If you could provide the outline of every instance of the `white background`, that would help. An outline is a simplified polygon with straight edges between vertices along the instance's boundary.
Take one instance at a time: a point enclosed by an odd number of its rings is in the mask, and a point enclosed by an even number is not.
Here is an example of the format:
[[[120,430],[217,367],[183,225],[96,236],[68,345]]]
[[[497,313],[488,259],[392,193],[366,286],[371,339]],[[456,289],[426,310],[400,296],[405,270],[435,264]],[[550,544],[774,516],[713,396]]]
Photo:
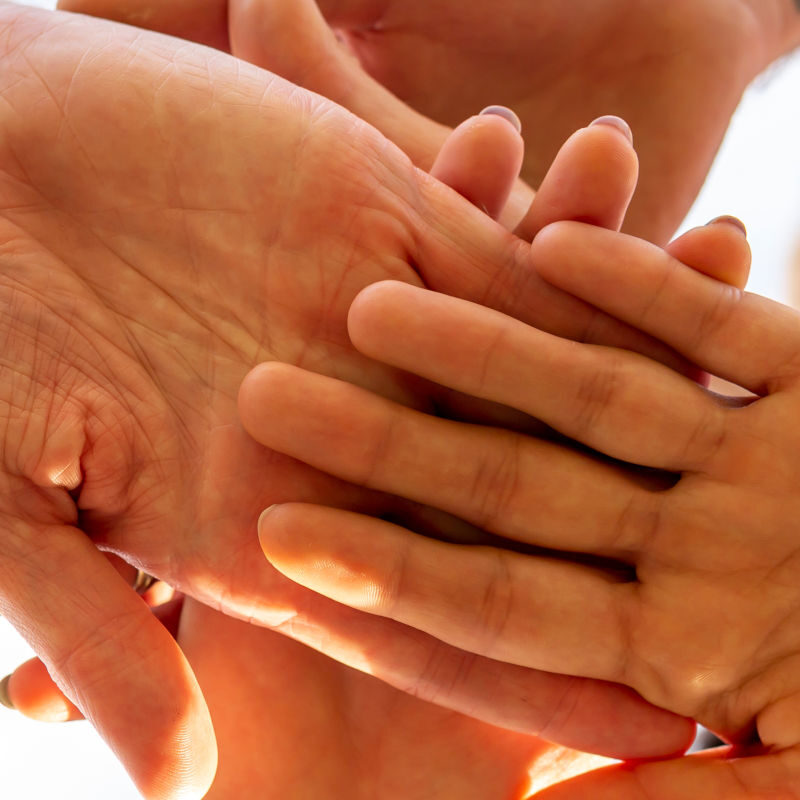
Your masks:
[[[754,266],[749,289],[785,302],[792,301],[792,261],[796,271],[800,271],[800,53],[776,66],[750,89],[737,114],[703,192],[687,218],[684,228],[702,224],[722,213],[736,214],[746,222],[754,255]],[[52,725],[33,722],[0,707],[0,797],[12,800],[134,800],[139,796],[114,758],[86,722]],[[32,655],[27,645],[4,620],[0,619],[0,675],[6,674]],[[51,8],[56,0],[28,0],[30,4]]]

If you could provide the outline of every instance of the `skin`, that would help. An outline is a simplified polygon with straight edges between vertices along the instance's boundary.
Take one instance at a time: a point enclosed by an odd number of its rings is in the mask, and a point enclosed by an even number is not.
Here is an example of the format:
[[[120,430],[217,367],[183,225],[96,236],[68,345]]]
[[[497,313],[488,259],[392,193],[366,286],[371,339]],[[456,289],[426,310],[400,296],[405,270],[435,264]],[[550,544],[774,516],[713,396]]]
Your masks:
[[[208,798],[223,800],[251,795],[316,799],[320,796],[354,800],[399,796],[413,800],[447,800],[456,797],[472,800],[506,800],[528,796],[530,771],[549,783],[558,778],[552,765],[553,761],[577,772],[590,766],[592,759],[535,737],[504,730],[413,698],[355,670],[335,670],[327,658],[292,641],[223,616],[195,602],[183,622],[181,642],[205,692],[215,724],[220,748],[220,768]],[[266,675],[263,664],[270,663],[273,669]]]
[[[604,761],[530,736],[504,731],[417,700],[352,670],[336,670],[330,661],[284,638],[236,621],[189,599],[178,630],[171,617],[174,601],[155,610],[161,620],[173,631],[194,670],[210,708],[220,752],[219,768],[207,798],[242,797],[260,787],[277,795],[369,798],[402,794],[406,798],[460,797],[486,800],[528,796],[529,792],[599,765]],[[35,718],[53,719],[77,712],[54,685],[38,659],[21,666],[11,677],[9,691],[19,711]],[[486,127],[482,119],[466,121],[451,138],[440,159],[453,177],[466,186],[472,169],[481,165],[470,158],[477,137],[495,154],[506,147],[512,163],[518,148],[510,128]],[[714,260],[702,257],[709,244],[721,244],[732,231],[714,226],[693,232],[680,243],[698,264],[713,268]],[[505,185],[472,189],[476,202],[488,202],[506,192],[514,175],[510,171]],[[407,763],[414,763],[414,781],[409,780]],[[242,747],[243,742],[258,742],[258,746]]]
[[[404,797],[445,797],[506,798],[523,794],[603,762],[532,737],[502,731],[394,691],[355,671],[333,669],[331,663],[286,640],[232,620],[190,600],[178,631],[174,624],[174,601],[155,610],[159,618],[173,632],[190,661],[210,707],[220,752],[220,764],[208,798],[240,796],[258,786],[269,787],[271,792],[367,798],[395,793],[401,785]],[[436,171],[464,187],[478,206],[500,207],[512,183],[520,148],[512,129],[493,118],[475,118],[458,127],[437,160]],[[80,717],[80,712],[58,691],[41,662],[35,659],[21,666],[11,677],[8,691],[18,710],[35,718],[48,720]],[[737,263],[728,225],[694,230],[672,245],[705,270],[747,268],[744,259]],[[590,156],[585,135],[577,137],[563,155],[577,168]],[[407,763],[415,763],[413,784],[408,783]],[[727,241],[729,258],[716,260],[710,254],[720,255]],[[485,154],[490,152],[495,171],[486,170]],[[242,741],[259,741],[259,747],[242,747]],[[273,667],[266,675],[262,665],[269,663]],[[384,725],[387,718],[394,720],[390,730]],[[114,565],[126,573],[123,561]]]
[[[243,421],[260,440],[358,483],[435,504],[499,535],[549,549],[593,554],[635,566],[635,577],[626,581],[570,560],[432,542],[382,521],[308,505],[277,506],[261,519],[260,536],[266,555],[284,574],[335,600],[414,627],[471,652],[529,666],[626,682],[654,702],[691,716],[743,746],[741,761],[716,757],[610,768],[542,793],[545,798],[663,798],[794,798],[800,785],[800,692],[797,682],[799,594],[796,579],[796,420],[800,315],[787,308],[709,279],[643,242],[575,223],[556,223],[533,242],[544,272],[555,284],[667,341],[689,359],[754,393],[745,403],[724,400],[634,354],[564,342],[472,304],[391,283],[370,287],[354,302],[349,319],[351,338],[362,351],[393,365],[537,416],[566,436],[610,457],[677,474],[677,482],[654,490],[617,464],[508,432],[432,419],[302,371],[270,364],[250,374],[241,398]],[[268,396],[270,412],[288,427],[305,418],[291,443],[279,437],[262,409]]]
[[[199,4],[191,0],[61,0],[64,8],[118,19],[220,47],[337,101],[374,125],[402,147],[422,167],[428,170],[447,132],[440,125],[453,125],[483,106],[496,102],[512,106],[522,119],[528,144],[522,178],[537,187],[559,146],[571,132],[594,117],[611,112],[626,118],[635,131],[643,178],[626,223],[626,231],[664,245],[673,234],[698,191],[744,89],[767,65],[800,43],[800,16],[792,0],[645,0],[580,1],[566,4],[541,0],[504,0],[493,3],[490,15],[483,5],[444,0],[213,0]],[[335,28],[349,47],[342,48],[330,28]]]
[[[58,686],[112,745],[145,797],[201,797],[213,778],[217,753],[211,723],[198,683],[175,641],[98,549],[111,551],[213,607],[312,642],[333,630],[359,667],[383,631],[371,629],[373,617],[341,607],[288,581],[262,559],[253,533],[262,508],[293,498],[413,520],[419,507],[353,487],[254,443],[238,424],[236,393],[244,374],[260,360],[278,359],[350,381],[417,408],[449,407],[430,385],[369,361],[352,348],[346,330],[347,311],[357,292],[377,280],[401,280],[485,302],[559,334],[627,344],[681,365],[673,352],[539,280],[527,245],[414,166],[378,133],[341,109],[220,53],[100,21],[0,5],[0,45],[3,61],[0,116],[0,217],[3,365],[0,398],[2,412],[0,609],[29,639]],[[580,747],[631,754],[676,752],[687,742],[688,722],[652,708],[624,687],[536,673],[481,658],[465,673],[460,650],[441,648],[441,671],[427,673],[422,636],[408,628],[401,651],[378,654],[402,669],[388,679],[421,695],[495,723],[523,696],[531,702],[513,718],[517,731],[546,733]],[[532,217],[620,219],[635,179],[635,157],[623,136],[603,125],[582,134],[628,190],[599,208],[596,191],[563,197],[556,179],[547,207]],[[502,679],[514,685],[508,696],[474,701],[474,689]],[[610,711],[619,728],[598,728],[595,720]]]

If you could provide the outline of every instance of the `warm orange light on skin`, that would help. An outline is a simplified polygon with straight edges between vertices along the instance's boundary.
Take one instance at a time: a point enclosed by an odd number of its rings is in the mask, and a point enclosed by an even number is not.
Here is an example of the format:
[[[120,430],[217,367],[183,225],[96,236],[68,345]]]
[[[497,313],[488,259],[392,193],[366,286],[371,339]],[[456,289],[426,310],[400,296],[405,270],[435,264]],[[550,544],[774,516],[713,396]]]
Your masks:
[[[64,696],[54,683],[43,663],[37,658],[33,658],[20,665],[10,677],[7,686],[8,697],[15,709],[29,718],[45,722],[62,722],[81,719],[84,717],[78,708]]]

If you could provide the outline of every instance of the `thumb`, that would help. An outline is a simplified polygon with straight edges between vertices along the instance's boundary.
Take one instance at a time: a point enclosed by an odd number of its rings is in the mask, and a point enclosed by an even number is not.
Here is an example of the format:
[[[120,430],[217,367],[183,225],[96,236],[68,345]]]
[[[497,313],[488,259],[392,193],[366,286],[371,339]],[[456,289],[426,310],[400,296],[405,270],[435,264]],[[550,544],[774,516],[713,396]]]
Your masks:
[[[0,558],[0,608],[40,656],[59,688],[95,727],[117,755],[144,796],[156,800],[202,797],[210,785],[216,769],[216,746],[210,717],[199,687],[188,664],[169,632],[154,618],[149,609],[81,531],[69,525],[29,521],[7,513],[0,517],[0,535],[3,546]]]

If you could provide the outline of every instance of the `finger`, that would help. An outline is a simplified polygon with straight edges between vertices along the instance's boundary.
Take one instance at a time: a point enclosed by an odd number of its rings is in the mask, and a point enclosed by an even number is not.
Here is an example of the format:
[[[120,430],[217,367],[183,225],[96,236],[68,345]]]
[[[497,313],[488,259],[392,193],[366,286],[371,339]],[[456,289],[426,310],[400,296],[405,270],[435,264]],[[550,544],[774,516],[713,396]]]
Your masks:
[[[589,552],[615,558],[628,558],[640,548],[657,514],[659,495],[644,490],[625,472],[564,447],[493,428],[463,424],[422,414],[347,383],[274,362],[257,367],[245,378],[240,393],[240,417],[249,434],[262,444],[354,484],[366,486],[440,509],[500,536],[555,549]]]
[[[626,352],[589,347],[555,337],[483,307],[396,282],[381,282],[364,289],[352,304],[348,322],[352,342],[364,354],[462,392],[516,408],[547,423],[565,435],[610,456],[646,466],[675,471],[700,469],[715,455],[728,421],[722,410],[699,386],[654,362]]]
[[[521,168],[524,149],[522,139],[519,133],[521,125],[512,111],[491,106],[478,116],[470,118],[460,125],[448,136],[431,169],[431,175],[452,188],[490,216],[496,219],[505,207]]]
[[[800,691],[791,691],[790,686],[795,685],[783,683],[778,690],[786,695],[769,700],[757,717],[757,728],[760,741],[767,746],[778,748],[786,748],[797,746],[800,742]]]
[[[545,225],[562,220],[577,220],[617,231],[621,226],[635,189],[638,176],[638,160],[632,145],[632,136],[626,123],[616,117],[602,117],[589,126],[574,133],[561,148],[549,169],[527,213],[515,233],[530,242]]]
[[[18,711],[29,718],[44,722],[62,722],[83,719],[82,713],[63,693],[55,683],[41,660],[33,657],[15,669],[13,673],[3,679],[3,704]]]
[[[495,661],[462,651],[401,623],[343,606],[280,577],[287,585],[281,590],[282,604],[281,617],[272,628],[344,664],[368,674],[418,698],[497,726],[531,735],[540,735],[582,750],[617,757],[649,757],[682,753],[693,739],[693,722],[646,703],[639,695],[622,685],[551,674]]]
[[[59,0],[57,7],[61,10],[109,19],[196,42],[223,50],[228,50],[228,39],[227,0],[131,0]]]
[[[593,569],[562,561],[517,554],[501,549],[452,545],[418,536],[382,520],[326,507],[294,503],[271,507],[259,520],[259,540],[270,563],[290,579],[337,602],[411,626],[453,646],[492,659],[548,671],[618,681],[624,664],[623,605],[629,600],[631,584],[618,584]]]
[[[800,337],[797,312],[777,303],[739,291],[685,267],[660,249],[643,241],[571,222],[555,224],[542,231],[533,243],[531,255],[540,274],[555,285],[665,342],[708,371],[759,394],[770,391],[797,375]]]
[[[539,276],[529,248],[522,246],[519,239],[511,236],[498,239],[498,230],[490,225],[480,211],[465,204],[456,214],[450,191],[445,191],[440,182],[418,173],[415,198],[419,205],[423,226],[411,244],[409,255],[426,285],[435,291],[469,300],[501,311],[539,328],[571,339],[631,349],[656,359],[676,370],[689,374],[697,373],[695,367],[659,341],[553,286]]]
[[[748,280],[752,257],[750,248],[746,238],[746,230],[740,221],[732,217],[720,217],[705,225],[688,231],[665,247],[668,254],[687,266],[712,278],[743,290]]]
[[[2,520],[3,560],[0,569],[0,603],[6,616],[27,638],[62,691],[94,725],[116,753],[143,794],[149,798],[201,797],[210,785],[216,767],[216,749],[210,717],[189,666],[173,639],[97,549],[80,531],[65,525],[29,524],[8,516]]]
[[[666,761],[628,765],[615,765],[588,773],[535,794],[536,800],[585,800],[588,796],[594,800],[740,800],[795,800],[800,783],[800,752],[796,749],[763,755],[736,758],[729,747],[704,753]]]
[[[0,702],[28,717],[43,722],[61,722],[83,719],[83,714],[64,694],[52,678],[40,658],[32,658],[22,664],[0,682]],[[175,639],[176,638],[183,597],[178,597],[161,604],[153,610],[153,614]],[[126,564],[123,560],[115,557],[115,561]]]

